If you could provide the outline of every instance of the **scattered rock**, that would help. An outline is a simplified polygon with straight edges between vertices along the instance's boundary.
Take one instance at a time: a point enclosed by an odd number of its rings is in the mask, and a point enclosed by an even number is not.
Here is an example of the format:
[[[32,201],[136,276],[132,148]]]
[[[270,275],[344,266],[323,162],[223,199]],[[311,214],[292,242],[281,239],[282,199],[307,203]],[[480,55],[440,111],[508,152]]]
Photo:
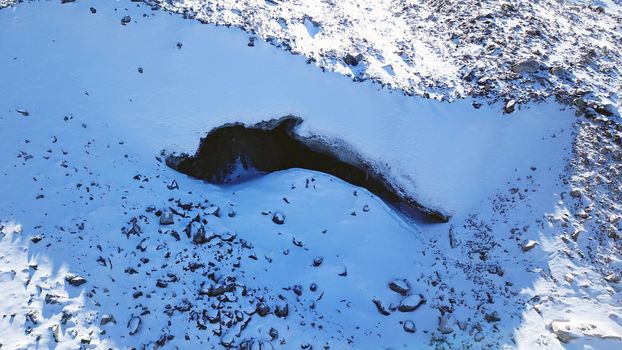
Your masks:
[[[345,63],[351,66],[357,66],[362,59],[364,57],[360,54],[354,56],[351,54],[346,54],[346,55],[343,59]]]
[[[275,308],[274,313],[277,317],[282,318],[284,318],[288,316],[289,311],[288,304],[286,303],[282,305],[276,305]]]
[[[574,280],[574,276],[570,273],[568,273],[564,275],[564,280],[569,283],[572,283]]]
[[[262,302],[261,302],[257,304],[256,310],[257,314],[262,317],[266,316],[270,311],[270,307],[266,304]]]
[[[321,257],[317,257],[315,258],[314,258],[312,266],[314,267],[318,267],[322,264],[323,260],[323,258]]]
[[[416,332],[416,328],[414,322],[410,320],[408,320],[404,322],[403,327],[404,330],[409,333],[414,333]]]
[[[274,340],[278,339],[279,335],[278,331],[276,329],[272,328],[269,330],[269,334],[272,340]]]
[[[94,14],[97,12],[96,8],[92,7],[90,7],[90,11],[93,15]]]
[[[134,335],[139,331],[141,323],[142,322],[140,316],[132,316],[128,322],[127,326],[130,335]]]
[[[223,294],[227,292],[234,292],[236,288],[235,284],[230,283],[232,284],[214,286],[210,286],[209,290],[208,291],[208,296],[212,297],[216,297]]]
[[[195,233],[192,240],[195,244],[200,245],[208,242],[213,238],[211,237],[206,237],[206,234],[205,229],[202,225]]]
[[[65,276],[65,279],[69,284],[76,287],[86,283],[86,281],[83,277],[76,275],[71,275],[73,274]]]
[[[284,224],[285,220],[285,216],[281,213],[279,212],[275,212],[272,218],[272,221],[277,224],[280,225]]]
[[[444,334],[449,334],[454,332],[454,329],[449,326],[448,327],[449,320],[447,316],[448,315],[442,315],[439,319],[439,324],[438,328],[441,333]]]
[[[608,275],[605,278],[606,281],[612,283],[616,283],[620,282],[620,277],[618,274],[612,273]]]
[[[174,217],[173,213],[169,211],[166,211],[162,213],[159,219],[160,226],[161,225],[170,225],[174,224]]]
[[[525,60],[515,64],[511,67],[513,72],[518,74],[527,73],[534,73],[539,71],[540,69],[540,65],[537,61],[533,60]]]
[[[616,110],[615,106],[611,104],[606,104],[608,105],[596,105],[594,108],[595,111],[600,114],[609,117],[614,115],[616,111]]]
[[[26,320],[30,322],[35,325],[39,324],[39,316],[36,310],[31,310],[27,312],[25,316]]]
[[[485,314],[485,320],[490,323],[501,321],[497,311],[492,311],[494,312]]]
[[[45,303],[48,304],[58,304],[61,298],[59,295],[53,294],[46,294],[45,299]]]
[[[561,342],[566,343],[572,340],[580,337],[580,334],[578,334],[572,330],[572,322],[566,321],[554,320],[556,321],[551,322],[550,326],[552,331]]]
[[[522,247],[522,251],[525,252],[529,251],[536,247],[536,246],[540,244],[536,241],[532,240],[529,240],[525,242]]]
[[[292,289],[294,293],[298,296],[301,296],[303,292],[303,289],[301,285],[294,285]]]
[[[510,113],[514,112],[517,102],[516,100],[512,99],[511,99],[507,101],[504,107],[504,112],[509,114]]]
[[[233,347],[235,339],[235,332],[231,331],[227,331],[229,332],[226,332],[221,336],[220,341],[221,345],[225,347],[225,348],[229,348]]]
[[[158,279],[156,283],[156,287],[163,288],[169,287],[168,286],[168,282],[164,281],[165,280]]]
[[[575,198],[580,198],[582,195],[582,193],[580,189],[578,188],[574,188],[570,191],[570,195]]]
[[[29,116],[29,112],[27,110],[23,109],[16,109],[16,112],[20,114],[25,117]]]
[[[425,298],[420,294],[415,294],[407,297],[403,299],[398,307],[398,310],[402,312],[411,312],[417,310],[420,306],[426,302]]]
[[[58,343],[60,342],[61,334],[61,329],[59,325],[57,324],[55,324],[50,327],[49,328],[50,331],[55,342]],[[64,1],[66,0],[62,0]]]
[[[392,281],[388,285],[391,290],[404,296],[408,295],[408,293],[410,290],[410,286],[407,280],[405,279],[396,279]]]
[[[386,308],[383,305],[381,301],[377,299],[373,299],[372,301],[376,307],[379,313],[385,316],[386,316],[390,315],[390,311]]]
[[[171,230],[169,233],[170,235],[176,239],[176,241],[180,241],[180,236],[178,232],[174,230]]]
[[[131,16],[127,15],[125,16],[121,19],[121,24],[124,25],[125,25],[131,22]]]
[[[101,318],[100,325],[102,325],[102,326],[112,322],[112,323],[116,323],[116,322],[113,316],[109,314],[103,314]]]

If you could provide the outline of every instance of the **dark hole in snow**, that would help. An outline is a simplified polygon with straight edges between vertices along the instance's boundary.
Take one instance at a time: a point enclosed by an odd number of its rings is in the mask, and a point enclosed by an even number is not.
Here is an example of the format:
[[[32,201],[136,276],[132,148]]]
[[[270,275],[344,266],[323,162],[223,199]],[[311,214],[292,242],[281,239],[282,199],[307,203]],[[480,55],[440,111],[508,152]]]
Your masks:
[[[351,184],[365,188],[408,216],[438,222],[448,222],[449,216],[436,210],[422,206],[415,200],[389,181],[371,165],[346,150],[340,150],[316,138],[307,138],[297,135],[294,131],[303,121],[299,118],[290,116],[249,126],[238,123],[225,125],[212,130],[206,137],[202,138],[197,153],[193,156],[185,154],[168,156],[166,160],[168,166],[193,177],[206,180],[212,183],[230,183],[244,179],[254,175],[295,168],[303,168],[331,174]]]

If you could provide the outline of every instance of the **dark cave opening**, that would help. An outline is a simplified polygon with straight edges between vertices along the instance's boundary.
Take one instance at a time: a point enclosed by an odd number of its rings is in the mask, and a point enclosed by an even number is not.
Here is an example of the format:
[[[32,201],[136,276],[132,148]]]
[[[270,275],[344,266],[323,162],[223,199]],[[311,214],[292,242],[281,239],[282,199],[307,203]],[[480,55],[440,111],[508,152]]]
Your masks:
[[[209,132],[206,137],[201,139],[199,148],[194,156],[185,154],[169,156],[166,161],[168,166],[190,176],[218,184],[240,181],[246,175],[254,173],[267,173],[294,168],[300,168],[323,172],[339,178],[351,184],[365,188],[405,215],[431,222],[446,222],[450,219],[447,214],[421,205],[402,190],[388,181],[385,176],[379,173],[368,163],[355,156],[349,155],[346,162],[340,155],[338,150],[324,143],[300,137],[293,131],[303,122],[300,118],[289,116],[249,126],[237,123],[224,125]]]

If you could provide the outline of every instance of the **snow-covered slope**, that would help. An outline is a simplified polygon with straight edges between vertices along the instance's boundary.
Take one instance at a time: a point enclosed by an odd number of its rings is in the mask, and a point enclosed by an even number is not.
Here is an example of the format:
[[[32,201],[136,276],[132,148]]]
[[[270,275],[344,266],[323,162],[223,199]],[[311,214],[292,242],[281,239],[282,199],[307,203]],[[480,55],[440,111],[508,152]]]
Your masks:
[[[150,0],[149,4],[206,22],[240,27],[295,53],[302,54],[322,67],[360,79],[372,79],[413,94],[452,99],[468,96],[483,96],[495,100],[516,99],[520,102],[554,96],[568,103],[576,99],[599,104],[620,103],[617,91],[622,90],[620,66],[622,62],[622,3],[618,0],[596,1],[505,1],[379,0],[375,1],[343,0],[302,1],[260,0],[231,1],[177,0],[170,1]]]
[[[378,0],[372,1],[350,0],[291,1],[275,0],[210,1],[202,0],[136,0],[145,2],[154,9],[160,8],[206,23],[238,27],[281,48],[307,57],[308,62],[359,80],[370,79],[411,94],[453,100],[463,97],[483,97],[487,100],[524,103],[553,97],[565,103],[574,104],[580,109],[612,109],[620,104],[618,93],[622,88],[621,72],[622,4],[619,0],[513,1],[509,2],[472,0],[456,2],[437,0]],[[14,0],[0,0],[0,8],[18,3]],[[76,0],[62,0],[68,4]]]
[[[303,59],[256,39],[249,47],[249,35],[237,29],[204,25],[132,2],[25,3],[0,11],[0,289],[8,296],[0,303],[0,343],[9,348],[197,348],[247,345],[286,348],[619,348],[622,333],[622,312],[617,281],[621,269],[616,240],[581,233],[590,229],[589,212],[601,212],[601,202],[577,217],[582,204],[600,191],[573,191],[568,174],[580,174],[595,186],[616,186],[616,163],[620,153],[615,123],[587,120],[585,126],[577,130],[574,111],[553,102],[529,104],[503,115],[501,104],[471,108],[472,99],[448,103],[410,97],[370,82],[355,84],[338,73],[324,73]],[[229,188],[210,185],[186,177],[163,165],[161,150],[194,152],[201,137],[212,128],[228,122],[252,123],[291,114],[304,118],[301,134],[344,145],[374,163],[421,202],[452,212],[455,215],[447,225],[406,222],[370,193],[323,174],[297,169],[274,174]],[[607,178],[595,180],[589,165],[601,159],[592,150],[577,158],[593,135],[588,127],[599,122],[609,134]],[[407,278],[409,289],[403,296],[390,288],[390,282]],[[621,212],[614,196],[603,213]],[[605,218],[616,235],[621,223],[608,215]],[[172,215],[173,225],[159,219]]]

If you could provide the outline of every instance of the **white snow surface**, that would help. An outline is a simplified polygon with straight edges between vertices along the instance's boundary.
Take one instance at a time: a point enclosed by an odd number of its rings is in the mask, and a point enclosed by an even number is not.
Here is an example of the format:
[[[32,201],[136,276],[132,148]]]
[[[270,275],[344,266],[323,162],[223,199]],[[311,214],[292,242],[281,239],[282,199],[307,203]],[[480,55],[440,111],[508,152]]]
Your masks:
[[[273,348],[323,347],[364,349],[489,348],[619,348],[622,329],[619,287],[585,264],[574,262],[558,237],[568,185],[561,181],[573,141],[574,112],[553,102],[526,104],[510,115],[502,114],[499,104],[474,109],[468,99],[449,103],[405,96],[370,82],[356,83],[341,74],[326,72],[260,40],[248,47],[248,35],[240,30],[203,24],[128,1],[60,3],[55,1],[22,4],[0,11],[0,236],[0,288],[6,297],[0,304],[0,343],[8,348],[195,348],[217,348],[251,339]],[[325,174],[296,169],[276,173],[234,186],[212,186],[172,171],[157,158],[162,150],[194,153],[201,137],[214,127],[230,122],[252,123],[293,114],[305,120],[298,132],[349,148],[377,166],[422,203],[454,214],[447,225],[406,222],[375,196]],[[421,294],[427,302],[410,314],[391,310],[405,298],[387,288],[390,281],[407,278],[413,296]],[[196,245],[182,230],[199,213],[208,232],[220,235],[208,244]],[[235,276],[237,289],[217,298],[201,295],[200,290],[229,280]],[[286,303],[290,314],[285,318],[252,314],[260,300],[272,307]],[[579,338],[563,344],[550,330],[551,321],[565,321]],[[152,208],[179,211],[172,226],[161,227]],[[201,314],[221,311],[221,320],[231,319],[232,327],[208,323]],[[71,286],[64,279],[71,272],[87,280],[82,286]],[[222,304],[240,312],[240,320],[227,316]],[[391,313],[381,316],[372,300],[379,300]],[[285,214],[283,226],[271,221],[274,211]],[[404,332],[403,322],[414,321],[417,332]],[[529,239],[540,243],[525,253],[522,244]],[[116,321],[101,325],[102,315],[111,314]],[[134,218],[141,232],[127,234]],[[137,316],[142,317],[135,335],[128,332],[135,326]],[[278,340],[268,336],[271,327],[278,331]],[[293,292],[295,284],[303,287],[300,297]],[[323,257],[321,266],[311,266],[316,257]],[[131,22],[122,26],[121,18],[130,14]],[[175,230],[182,236],[178,242],[168,230]],[[568,273],[575,276],[572,282],[563,281]],[[165,287],[156,287],[156,280],[167,282]],[[168,189],[174,179],[180,188]],[[241,294],[243,284],[252,296]]]

